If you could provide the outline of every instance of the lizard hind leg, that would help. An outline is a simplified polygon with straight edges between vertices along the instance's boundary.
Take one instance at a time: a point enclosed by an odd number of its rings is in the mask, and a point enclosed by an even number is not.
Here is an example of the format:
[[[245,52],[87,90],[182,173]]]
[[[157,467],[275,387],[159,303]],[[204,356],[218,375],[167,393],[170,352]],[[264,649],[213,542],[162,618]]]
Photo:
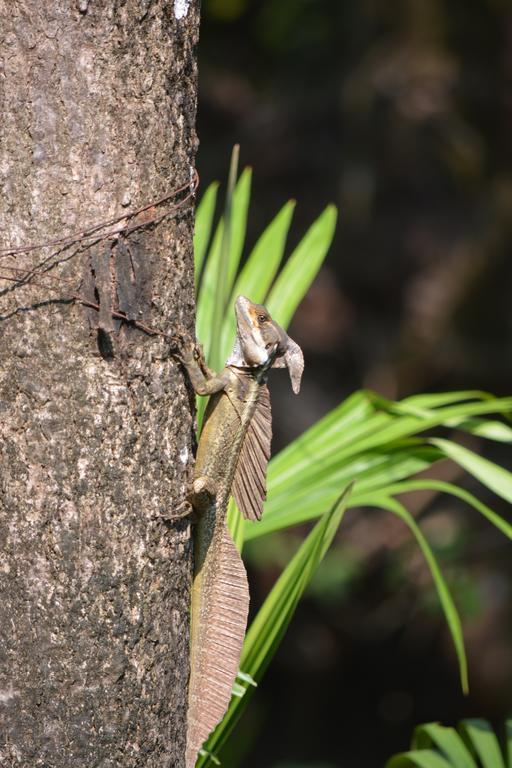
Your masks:
[[[192,523],[197,523],[199,516],[215,501],[215,484],[208,476],[202,476],[194,480],[192,487],[187,494],[187,498],[179,504],[177,508],[171,513],[165,514],[165,520],[169,522],[183,519],[188,517]]]
[[[214,503],[216,496],[217,489],[215,481],[207,475],[203,475],[194,479],[191,490],[189,494],[189,500],[196,511],[200,513],[204,511]]]

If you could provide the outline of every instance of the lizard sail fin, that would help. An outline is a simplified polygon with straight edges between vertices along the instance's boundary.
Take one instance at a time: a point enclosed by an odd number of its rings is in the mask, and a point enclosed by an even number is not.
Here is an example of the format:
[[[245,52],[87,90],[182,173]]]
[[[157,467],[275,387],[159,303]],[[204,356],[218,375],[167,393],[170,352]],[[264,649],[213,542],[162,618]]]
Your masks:
[[[255,411],[247,430],[242,447],[240,452],[232,488],[232,493],[238,507],[246,519],[253,520],[261,519],[263,508],[263,503],[266,498],[266,479],[267,467],[271,451],[272,425],[271,408],[269,391],[267,385],[262,385],[259,394]]]
[[[197,625],[192,627],[195,638],[195,657],[191,661],[192,676],[189,683],[189,704],[187,728],[186,768],[194,768],[199,750],[209,735],[224,715],[229,703],[233,686],[239,669],[239,662],[246,628],[249,602],[249,595],[246,572],[242,561],[225,524],[223,524],[218,549],[215,549],[215,560],[205,570],[205,581],[198,584],[200,604],[198,608]]]

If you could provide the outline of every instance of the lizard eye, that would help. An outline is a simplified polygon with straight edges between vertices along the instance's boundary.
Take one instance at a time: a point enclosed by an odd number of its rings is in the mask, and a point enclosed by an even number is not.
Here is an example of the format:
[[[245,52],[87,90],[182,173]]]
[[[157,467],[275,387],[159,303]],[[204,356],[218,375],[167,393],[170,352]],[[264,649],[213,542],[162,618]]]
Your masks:
[[[259,315],[258,316],[258,321],[261,323],[265,322],[269,319],[268,318],[266,315],[262,314]]]
[[[272,343],[268,343],[265,345],[265,349],[267,350],[271,349],[274,345]]]

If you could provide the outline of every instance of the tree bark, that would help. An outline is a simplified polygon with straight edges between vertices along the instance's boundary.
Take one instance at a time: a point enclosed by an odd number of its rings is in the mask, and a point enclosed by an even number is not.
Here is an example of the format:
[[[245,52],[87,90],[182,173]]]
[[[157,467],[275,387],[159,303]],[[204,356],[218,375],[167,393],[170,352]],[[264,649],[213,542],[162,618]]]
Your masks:
[[[0,764],[8,766],[157,768],[183,765],[188,671],[188,626],[191,553],[189,523],[169,520],[185,496],[193,436],[192,401],[181,370],[170,357],[165,341],[111,315],[121,305],[130,317],[171,333],[178,325],[192,331],[194,309],[191,207],[184,207],[170,217],[112,238],[0,258],[0,275],[26,277],[23,285],[0,279]],[[199,16],[198,0],[112,0],[108,3],[83,0],[0,0],[0,248],[53,239],[144,205],[190,180],[195,155],[196,45]],[[77,292],[100,306],[99,312],[69,299]]]

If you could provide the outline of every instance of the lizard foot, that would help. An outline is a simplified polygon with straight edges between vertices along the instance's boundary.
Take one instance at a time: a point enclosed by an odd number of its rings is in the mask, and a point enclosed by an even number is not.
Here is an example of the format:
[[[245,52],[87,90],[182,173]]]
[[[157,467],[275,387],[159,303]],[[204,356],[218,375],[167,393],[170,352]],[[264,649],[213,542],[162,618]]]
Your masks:
[[[198,361],[201,365],[204,361],[204,355],[203,350],[194,335],[183,328],[179,328],[175,333],[167,336],[170,347],[171,354],[182,363],[186,364],[192,361]]]
[[[194,508],[201,511],[204,510],[214,502],[216,494],[216,484],[209,476],[200,476],[193,481],[190,497]]]
[[[172,522],[177,520],[181,520],[189,517],[192,523],[196,522],[196,513],[192,504],[189,500],[185,500],[179,504],[177,508],[170,514],[161,515],[168,522]]]

